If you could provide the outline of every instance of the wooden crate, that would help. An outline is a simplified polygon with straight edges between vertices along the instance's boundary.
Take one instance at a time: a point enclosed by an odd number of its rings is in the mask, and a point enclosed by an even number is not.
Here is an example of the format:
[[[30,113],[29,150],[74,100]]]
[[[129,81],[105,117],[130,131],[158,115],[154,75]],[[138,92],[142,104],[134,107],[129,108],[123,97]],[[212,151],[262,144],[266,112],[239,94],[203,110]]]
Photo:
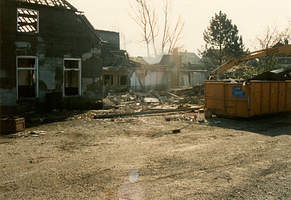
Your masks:
[[[22,118],[1,118],[1,130],[0,134],[7,134],[22,131],[25,129],[25,120],[22,116]]]

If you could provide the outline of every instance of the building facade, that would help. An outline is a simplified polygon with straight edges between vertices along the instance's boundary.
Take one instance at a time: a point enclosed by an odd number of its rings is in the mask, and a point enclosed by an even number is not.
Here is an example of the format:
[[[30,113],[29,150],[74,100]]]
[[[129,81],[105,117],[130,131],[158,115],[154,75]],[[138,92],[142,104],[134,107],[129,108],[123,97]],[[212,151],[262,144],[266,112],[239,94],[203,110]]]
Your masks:
[[[1,28],[0,39],[0,105],[2,113],[15,113],[31,111],[48,108],[61,108],[80,109],[97,106],[97,101],[102,99],[102,76],[101,39],[85,16],[74,7],[66,1],[60,0],[48,0],[44,1],[26,0],[1,0],[0,11]]]

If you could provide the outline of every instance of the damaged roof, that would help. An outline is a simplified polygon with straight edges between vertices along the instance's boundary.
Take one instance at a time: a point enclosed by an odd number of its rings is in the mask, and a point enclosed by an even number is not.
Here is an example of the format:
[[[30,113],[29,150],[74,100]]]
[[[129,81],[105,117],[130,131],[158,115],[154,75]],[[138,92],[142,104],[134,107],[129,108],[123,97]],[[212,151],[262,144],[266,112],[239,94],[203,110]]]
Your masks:
[[[65,0],[17,0],[15,1],[29,3],[35,4],[48,6],[55,7],[63,8],[69,10],[77,11],[77,9]]]

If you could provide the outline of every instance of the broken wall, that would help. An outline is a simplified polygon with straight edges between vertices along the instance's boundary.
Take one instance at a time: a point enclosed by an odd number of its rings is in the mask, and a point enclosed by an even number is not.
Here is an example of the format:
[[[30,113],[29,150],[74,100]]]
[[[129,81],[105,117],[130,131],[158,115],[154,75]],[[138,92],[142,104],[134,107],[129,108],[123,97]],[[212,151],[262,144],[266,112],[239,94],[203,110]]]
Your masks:
[[[186,86],[186,87],[190,86],[203,84],[204,80],[206,80],[207,79],[206,74],[207,71],[205,70],[180,70],[179,73],[179,86]]]
[[[152,90],[150,89],[157,90],[167,90],[169,87],[168,83],[169,81],[170,76],[169,72],[165,71],[153,71],[142,69],[138,69],[132,74],[131,79],[131,83],[130,87],[133,91],[137,91]]]
[[[54,92],[62,94],[62,101],[57,103],[65,107],[69,105],[70,108],[82,108],[89,102],[94,102],[102,97],[102,61],[99,56],[101,52],[101,44],[100,40],[83,16],[75,13],[75,11],[57,7],[39,5],[30,3],[5,0],[1,2],[0,12],[1,10],[1,57],[0,66],[1,86],[0,90],[1,94],[0,105],[2,111],[15,112],[23,112],[23,107],[29,110],[35,110],[44,107],[46,102],[46,94]],[[19,98],[19,77],[27,68],[23,67],[20,71],[18,61],[27,61],[24,59],[34,60],[35,64],[30,66],[33,70],[27,69],[34,74],[30,75],[31,80],[36,81],[32,85],[35,89],[35,98]],[[35,11],[38,17],[31,16],[37,20],[27,27],[36,27],[37,30],[20,30],[17,28],[23,24],[19,18],[20,13],[19,8],[30,11]],[[65,83],[66,69],[69,74],[77,73],[78,94],[70,96],[65,94],[66,87]],[[77,69],[64,67],[66,60],[73,60],[79,64]]]
[[[206,79],[207,81],[207,78],[206,71],[197,72],[199,71],[190,73],[190,84],[193,85],[198,85],[203,84]]]
[[[134,70],[128,69],[124,70],[120,69],[115,69],[117,70],[105,68],[108,70],[103,70],[103,94],[104,98],[107,94],[105,93],[114,92],[121,92],[128,91],[130,87],[131,83],[131,81],[130,77],[132,77],[133,71]]]
[[[206,80],[206,70],[195,71],[191,70],[180,70],[172,69],[170,70],[166,69],[154,70],[140,69],[136,69],[133,73],[131,79],[131,83],[130,88],[134,91],[140,91],[155,90],[159,91],[163,90],[167,90],[171,88],[180,87],[186,86],[186,87],[199,84],[203,84],[203,81]]]

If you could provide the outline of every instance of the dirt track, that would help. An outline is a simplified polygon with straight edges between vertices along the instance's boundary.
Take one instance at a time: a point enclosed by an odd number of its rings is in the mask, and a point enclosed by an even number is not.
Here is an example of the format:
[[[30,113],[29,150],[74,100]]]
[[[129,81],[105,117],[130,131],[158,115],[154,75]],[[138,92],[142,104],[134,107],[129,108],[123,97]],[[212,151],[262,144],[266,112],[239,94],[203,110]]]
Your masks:
[[[214,118],[205,123],[200,123],[188,121],[166,121],[165,117],[169,114],[147,116],[127,117],[117,120],[94,120],[89,112],[76,116],[72,119],[30,127],[21,133],[0,137],[0,155],[1,159],[0,188],[0,199],[140,199],[182,199],[291,199],[291,115],[274,116],[262,119],[253,119],[248,121],[220,118]],[[173,134],[172,130],[180,128],[190,124],[179,133]],[[30,134],[32,131],[46,131],[38,134]],[[135,175],[135,171],[138,175],[137,181]]]

